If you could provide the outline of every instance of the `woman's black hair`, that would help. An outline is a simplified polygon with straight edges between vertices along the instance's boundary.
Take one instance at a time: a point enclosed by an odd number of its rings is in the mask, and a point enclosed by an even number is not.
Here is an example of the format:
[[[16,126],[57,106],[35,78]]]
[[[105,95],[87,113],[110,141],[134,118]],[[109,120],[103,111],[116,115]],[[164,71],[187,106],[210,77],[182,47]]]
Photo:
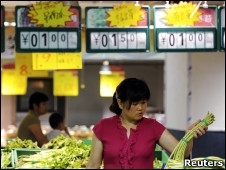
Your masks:
[[[41,92],[35,92],[30,96],[29,101],[29,109],[33,110],[34,108],[33,109],[33,104],[36,104],[38,107],[40,103],[43,102],[47,102],[49,99],[47,95]]]
[[[149,88],[145,81],[135,78],[125,78],[116,88],[116,90],[113,95],[113,99],[112,103],[109,107],[109,110],[118,115],[120,115],[122,110],[119,107],[118,102],[117,104],[117,99],[120,99],[122,103],[124,103],[128,101],[128,109],[130,108],[132,103],[134,102],[138,102],[142,100],[149,100],[151,96]]]

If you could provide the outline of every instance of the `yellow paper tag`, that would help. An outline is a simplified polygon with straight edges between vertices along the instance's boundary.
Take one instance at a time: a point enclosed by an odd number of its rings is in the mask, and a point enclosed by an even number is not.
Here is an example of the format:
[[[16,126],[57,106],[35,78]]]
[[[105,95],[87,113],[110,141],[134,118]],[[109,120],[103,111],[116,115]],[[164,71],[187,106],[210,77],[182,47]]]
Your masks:
[[[54,96],[78,96],[78,72],[76,71],[54,71],[53,76],[54,90]]]
[[[105,97],[112,97],[116,89],[116,88],[121,81],[125,79],[125,75],[124,71],[113,71],[112,74],[108,75],[101,74],[100,77],[100,96]]]
[[[163,19],[167,20],[167,22],[166,24],[170,26],[194,26],[194,22],[196,22],[200,20],[199,17],[200,14],[201,16],[201,12],[198,11],[197,6],[196,4],[192,4],[192,2],[187,3],[187,2],[180,1],[179,4],[171,4],[171,6],[169,9],[165,9],[166,14],[167,14]]]
[[[57,69],[82,69],[82,53],[58,53],[56,54],[57,62],[56,60],[57,65]]]
[[[26,93],[27,87],[27,77],[25,76],[21,76],[18,74],[17,73],[15,69],[3,69],[2,72],[2,84],[1,91],[2,95],[24,95]]]
[[[29,8],[28,17],[32,18],[31,19],[31,23],[37,24],[38,26],[49,27],[65,26],[65,22],[71,21],[71,19],[70,17],[73,13],[69,11],[70,7],[71,6],[64,6],[62,0],[61,2],[47,1],[40,1],[33,5]]]
[[[33,69],[36,70],[52,70],[56,69],[56,53],[32,53],[32,59]]]
[[[30,53],[16,53],[16,57],[15,61],[16,67],[15,66],[16,71],[20,76],[33,77],[47,77],[48,75],[48,71],[40,70],[33,70],[32,61],[32,54]]]
[[[36,70],[48,70],[65,69],[81,69],[82,67],[82,54],[80,53],[32,53],[32,57],[33,69]]]
[[[141,6],[135,6],[135,4],[133,3],[129,3],[121,2],[123,3],[119,6],[114,6],[113,9],[108,11],[109,16],[106,20],[106,21],[110,21],[110,26],[125,27],[133,26],[137,26],[139,21],[143,20],[142,14],[143,16],[144,12],[144,11],[141,10]]]

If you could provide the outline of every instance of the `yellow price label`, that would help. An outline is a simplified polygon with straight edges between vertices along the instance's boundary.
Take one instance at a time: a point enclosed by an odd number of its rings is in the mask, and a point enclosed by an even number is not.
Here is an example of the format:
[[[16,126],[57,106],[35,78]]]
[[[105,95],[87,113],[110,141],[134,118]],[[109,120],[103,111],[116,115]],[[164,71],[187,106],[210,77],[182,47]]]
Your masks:
[[[125,79],[125,76],[124,71],[113,71],[112,74],[107,75],[101,74],[100,77],[100,96],[105,97],[112,97],[116,89],[116,88],[121,81]]]
[[[142,14],[143,16],[144,12],[144,11],[141,10],[141,5],[137,6],[133,3],[128,3],[122,2],[122,4],[118,6],[114,6],[113,9],[108,11],[109,17],[105,20],[110,22],[110,26],[125,27],[133,26],[137,26],[139,21],[143,20]]]
[[[32,59],[33,69],[36,70],[51,70],[56,69],[56,53],[32,53]]]
[[[27,77],[25,76],[21,76],[13,69],[3,69],[2,72],[2,84],[1,91],[2,95],[24,95],[26,93],[27,87]]]
[[[70,6],[64,6],[62,0],[61,2],[47,1],[41,1],[34,4],[29,8],[28,17],[32,18],[31,19],[31,23],[37,24],[38,26],[49,27],[65,26],[65,22],[71,21],[71,17],[70,17],[73,13],[69,10],[70,8]]]
[[[78,72],[76,71],[54,71],[53,75],[54,95],[57,96],[78,96],[78,86],[79,88],[78,81]]]
[[[46,77],[48,76],[48,72],[46,71],[37,70],[33,70],[32,61],[32,54],[30,53],[16,53],[15,65],[16,67],[15,66],[16,71],[20,76],[35,77]]]
[[[192,2],[187,3],[187,2],[180,1],[179,4],[171,4],[171,6],[169,9],[165,9],[166,14],[168,14],[162,19],[165,19],[167,21],[166,25],[173,26],[194,26],[194,23],[198,21],[200,21],[199,17],[201,14],[202,13],[198,11],[198,7],[197,4],[192,4]]]
[[[82,69],[82,54],[80,53],[58,53],[56,54],[57,62],[56,60],[57,65],[57,69]]]

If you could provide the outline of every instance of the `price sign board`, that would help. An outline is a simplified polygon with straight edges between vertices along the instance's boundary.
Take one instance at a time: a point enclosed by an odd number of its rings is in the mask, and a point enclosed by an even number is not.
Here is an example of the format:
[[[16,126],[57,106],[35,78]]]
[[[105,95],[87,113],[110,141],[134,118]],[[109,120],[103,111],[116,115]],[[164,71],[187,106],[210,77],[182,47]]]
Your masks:
[[[143,6],[138,9],[137,8],[137,12],[132,9],[135,7],[129,7],[125,4],[118,7],[85,7],[86,23],[86,49],[87,53],[110,52],[150,52],[150,32],[149,15],[150,11],[149,6]],[[123,7],[124,11],[120,11]]]
[[[217,6],[210,6],[207,8],[200,7],[196,9],[196,7],[191,2],[187,4],[179,3],[182,6],[172,6],[172,4],[170,8],[165,8],[165,6],[154,6],[154,23],[155,29],[154,27],[155,45],[155,51],[160,52],[183,52],[206,51],[217,51]]]
[[[47,1],[42,1],[32,6],[16,6],[16,51],[19,52],[81,52],[81,8],[78,6],[69,6],[63,5],[62,0],[61,2]]]
[[[4,6],[1,5],[1,52],[4,52],[5,50],[5,28],[4,24],[5,18],[5,10]]]
[[[220,42],[219,47],[219,51],[225,51],[225,6],[220,6],[218,7],[219,11],[219,21],[218,19],[219,23],[218,29],[219,31],[219,38]]]
[[[55,97],[56,96],[78,96],[79,92],[79,88],[78,72],[75,70],[67,70],[69,71],[63,70],[65,71],[54,71],[53,75],[54,85],[53,92]]]

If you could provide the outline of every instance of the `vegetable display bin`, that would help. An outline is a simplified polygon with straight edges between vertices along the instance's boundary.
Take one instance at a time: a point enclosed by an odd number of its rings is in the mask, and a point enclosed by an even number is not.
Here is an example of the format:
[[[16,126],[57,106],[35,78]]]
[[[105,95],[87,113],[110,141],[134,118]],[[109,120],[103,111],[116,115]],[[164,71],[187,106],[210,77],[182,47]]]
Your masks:
[[[164,163],[166,163],[169,157],[165,151],[163,150],[156,150],[155,153],[155,158],[156,158]]]
[[[8,151],[5,149],[1,149],[1,169],[14,169],[13,162],[13,151]],[[9,165],[6,165],[7,164]]]
[[[24,157],[28,156],[33,155],[44,150],[48,150],[46,149],[35,149],[19,148],[15,148],[13,151],[13,167],[16,168],[17,164],[20,163],[24,164],[24,168],[25,170],[27,166],[28,169],[33,168],[37,168],[36,165],[36,160],[30,161],[25,161],[19,162],[19,158],[23,156]]]

